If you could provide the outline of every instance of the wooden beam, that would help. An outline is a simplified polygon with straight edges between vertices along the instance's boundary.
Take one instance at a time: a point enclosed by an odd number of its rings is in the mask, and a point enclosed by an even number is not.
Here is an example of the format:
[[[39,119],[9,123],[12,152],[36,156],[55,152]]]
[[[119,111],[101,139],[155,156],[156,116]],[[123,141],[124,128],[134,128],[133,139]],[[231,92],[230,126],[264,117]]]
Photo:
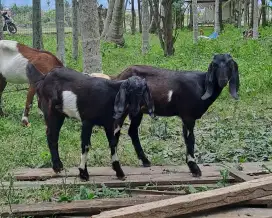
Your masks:
[[[229,165],[225,164],[221,164],[222,167],[226,168],[229,172],[230,176],[231,176],[237,180],[237,182],[242,182],[249,181],[253,179],[255,178],[246,174],[242,171],[239,171],[234,168],[235,167],[230,167]]]
[[[92,218],[139,218],[137,217],[146,218],[154,218],[152,217],[161,218],[182,215],[214,208],[218,207],[237,203],[270,195],[272,195],[272,176],[262,178],[245,182],[235,185],[214,190],[193,194],[182,196],[175,197],[175,198],[142,204],[110,211],[102,212],[101,214],[92,216]]]
[[[16,216],[20,215],[20,216],[44,216],[53,215],[63,214],[61,215],[70,214],[87,214],[89,215],[98,214],[102,211],[130,206],[138,204],[145,202],[150,202],[169,198],[172,196],[135,196],[137,197],[125,198],[103,199],[85,200],[75,201],[68,203],[49,203],[49,202],[34,204],[15,204],[11,205],[12,210],[12,214]],[[11,213],[10,209],[9,207],[5,207],[0,214],[0,217],[8,217]]]

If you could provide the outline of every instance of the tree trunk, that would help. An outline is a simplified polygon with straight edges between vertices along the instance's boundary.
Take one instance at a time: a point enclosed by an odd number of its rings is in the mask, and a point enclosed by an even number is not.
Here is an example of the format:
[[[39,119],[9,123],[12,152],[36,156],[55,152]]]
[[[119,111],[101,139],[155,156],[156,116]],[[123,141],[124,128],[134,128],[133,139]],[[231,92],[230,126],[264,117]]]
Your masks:
[[[189,23],[188,28],[192,30],[193,28],[193,8],[192,4],[194,3],[191,3],[190,6],[190,10]]]
[[[157,23],[159,23],[159,15],[156,11],[155,9],[155,5],[153,4],[152,0],[149,0],[150,10],[151,15],[152,13],[152,18],[149,29],[149,33],[156,33],[158,29],[157,28]]]
[[[0,40],[3,40],[4,39],[3,28],[3,22],[2,18],[3,18],[1,14],[0,15],[1,19],[0,17]],[[2,0],[0,0],[0,13],[2,10]]]
[[[132,16],[131,31],[132,35],[134,35],[136,31],[136,15],[134,5],[134,0],[131,0],[131,10]]]
[[[149,17],[148,0],[143,0],[142,5],[142,22],[143,26],[142,33],[142,53],[145,54],[148,52],[149,48]]]
[[[254,0],[254,9],[253,13],[254,11],[253,16],[254,17],[253,24],[253,39],[257,39],[258,37],[258,0]]]
[[[220,29],[219,14],[220,10],[219,9],[220,6],[219,1],[221,0],[215,0],[215,19],[214,30],[215,32],[220,33]]]
[[[254,12],[254,4],[255,0],[251,0],[251,16],[250,27],[253,28]]]
[[[192,4],[193,20],[193,39],[194,43],[197,43],[198,39],[198,20],[197,5],[197,0],[192,0]]]
[[[57,56],[64,64],[65,62],[65,40],[64,23],[64,0],[57,0],[55,1],[56,5],[56,20],[57,38]]]
[[[105,38],[106,41],[108,41],[116,43],[117,45],[124,46],[125,42],[123,35],[123,16],[124,0],[116,0],[115,3],[113,12],[112,16],[112,20],[110,26],[109,25],[109,30],[106,35]]]
[[[220,32],[223,31],[224,27],[223,22],[223,18],[222,14],[223,16],[222,7],[222,0],[219,0],[219,20],[220,28]]]
[[[126,0],[124,8],[124,16],[123,14],[124,18],[123,20],[124,22],[124,32],[126,32],[126,11],[128,3],[128,0]]]
[[[101,73],[102,71],[102,59],[100,51],[100,43],[99,24],[97,6],[97,1],[95,0],[79,0],[79,8],[82,25],[82,37],[83,59],[83,72],[88,74],[95,73]]]
[[[241,12],[242,8],[241,10],[241,4],[242,4],[241,0],[237,2],[238,4],[238,10],[237,8],[238,12],[237,25],[238,28],[241,28],[241,24],[242,16]]]
[[[77,0],[72,0],[72,22],[73,28],[72,32],[73,36],[72,41],[73,46],[72,49],[72,56],[74,60],[77,60],[78,58],[78,31],[79,33],[78,26],[78,7]]]
[[[262,0],[262,9],[261,7],[262,13],[262,27],[263,27],[267,26],[266,15],[266,1],[264,0]]]
[[[138,11],[139,25],[139,32],[142,33],[142,23],[141,8],[141,0],[138,0]]]
[[[244,26],[246,27],[248,22],[248,18],[247,20],[248,16],[248,0],[244,0]]]
[[[107,15],[106,20],[104,24],[104,28],[102,33],[101,36],[102,37],[104,38],[107,34],[109,30],[110,25],[112,21],[113,12],[115,3],[116,0],[110,0],[107,12]]]
[[[32,5],[32,21],[33,39],[33,48],[39,49],[43,49],[43,42],[42,33],[41,16],[41,1],[39,0],[33,0]]]
[[[99,30],[100,36],[102,34],[104,26],[102,12],[103,14],[103,9],[101,4],[97,9],[98,10],[98,14],[99,26]]]

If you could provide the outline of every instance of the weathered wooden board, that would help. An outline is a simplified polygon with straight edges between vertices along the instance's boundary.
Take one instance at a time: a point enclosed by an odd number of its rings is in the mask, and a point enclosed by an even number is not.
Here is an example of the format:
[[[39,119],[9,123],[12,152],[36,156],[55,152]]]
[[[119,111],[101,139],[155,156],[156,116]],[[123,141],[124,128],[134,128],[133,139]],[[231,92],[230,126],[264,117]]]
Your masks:
[[[80,181],[79,177],[58,178],[54,178],[43,181],[24,181],[14,182],[13,185],[14,188],[39,188],[42,186],[63,186],[64,184],[68,186],[78,186],[83,184],[87,186],[91,185],[95,185],[97,187],[101,187],[103,183],[108,187],[131,187],[131,188],[139,186],[144,186],[148,184],[159,185],[171,185],[194,184],[214,184],[218,182],[222,177],[218,176],[214,176],[206,177],[208,176],[203,176],[199,178],[193,177],[189,174],[182,174],[164,174],[144,175],[140,176],[138,175],[133,175],[127,176],[126,180],[122,181],[117,179],[116,176],[96,176],[90,177],[90,181]],[[232,183],[236,182],[234,178],[230,177],[226,182]],[[7,182],[2,182],[3,186],[8,188],[9,183]]]
[[[25,204],[15,204],[11,206],[13,215],[28,216],[35,216],[40,215],[38,216],[65,214],[81,214],[86,213],[90,215],[98,214],[102,211],[130,206],[146,202],[146,203],[163,199],[167,199],[172,196],[136,196],[138,197],[126,198],[103,199],[75,201],[68,203],[51,203]],[[11,214],[10,207],[6,207],[0,212],[0,217],[6,217]]]
[[[227,208],[229,209],[219,209],[214,212],[207,212],[199,215],[187,216],[185,217],[190,218],[272,218],[272,209],[270,208],[235,208],[231,209]]]
[[[224,164],[220,165],[224,168],[226,168],[229,172],[230,176],[231,176],[236,179],[237,182],[240,182],[249,181],[253,179],[253,177],[248,175],[242,171],[239,171],[235,169],[235,168],[228,165],[222,165]]]
[[[55,174],[51,168],[41,168],[29,169],[23,168],[14,170],[11,172],[17,180],[45,180],[49,178],[64,177],[73,177],[78,176],[78,170],[75,166],[74,168],[70,168],[63,172],[59,174]],[[148,168],[140,167],[135,167],[123,166],[123,170],[127,176],[132,175],[140,175],[169,174],[169,173],[173,174],[178,173],[187,174],[190,172],[186,164],[181,166],[153,166]],[[254,162],[250,163],[242,163],[241,165],[243,169],[244,174],[256,175],[268,173],[266,169],[262,167],[263,164],[272,169],[272,162]],[[89,172],[90,176],[114,176],[115,174],[111,167],[89,167]],[[204,176],[218,175],[221,168],[223,167],[216,164],[199,164]],[[229,166],[234,166],[234,164],[230,163]]]
[[[272,195],[272,176],[262,178],[245,182],[231,186],[199,193],[181,196],[164,200],[157,201],[128,207],[110,211],[102,212],[101,214],[92,216],[92,218],[139,218],[137,217],[146,218],[154,218],[152,217],[161,218],[189,214],[193,212],[199,212],[204,210],[211,209],[218,207],[237,203],[270,195]]]

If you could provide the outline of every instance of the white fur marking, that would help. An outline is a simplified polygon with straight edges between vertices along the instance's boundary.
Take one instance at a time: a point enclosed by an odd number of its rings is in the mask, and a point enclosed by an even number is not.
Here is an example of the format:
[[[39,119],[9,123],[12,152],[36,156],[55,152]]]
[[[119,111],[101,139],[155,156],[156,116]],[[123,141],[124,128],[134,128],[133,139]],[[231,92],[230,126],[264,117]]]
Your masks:
[[[121,130],[120,126],[118,125],[116,129],[114,130],[114,134],[115,136],[117,132]]]
[[[174,90],[170,90],[168,93],[168,102],[171,102],[173,91]]]
[[[88,152],[84,152],[86,153],[81,154],[81,162],[79,168],[84,169],[85,169],[85,166],[87,162],[88,156]]]
[[[26,75],[26,67],[28,63],[28,59],[24,58],[23,56],[18,50],[16,41],[8,40],[1,40],[0,43],[0,74],[1,74],[5,77],[7,82],[18,84],[21,84],[28,83],[28,79]]]
[[[63,91],[62,95],[63,97],[63,109],[62,109],[64,113],[70,117],[77,118],[75,119],[81,120],[78,110],[77,105],[77,96],[71,91]]]
[[[195,162],[195,158],[193,158],[189,153],[187,156],[187,162]]]
[[[27,121],[28,123],[28,118],[25,116],[23,116],[22,119],[22,121]]]
[[[115,148],[115,153],[116,154],[112,155],[112,162],[119,161],[119,159],[117,155],[117,148]]]

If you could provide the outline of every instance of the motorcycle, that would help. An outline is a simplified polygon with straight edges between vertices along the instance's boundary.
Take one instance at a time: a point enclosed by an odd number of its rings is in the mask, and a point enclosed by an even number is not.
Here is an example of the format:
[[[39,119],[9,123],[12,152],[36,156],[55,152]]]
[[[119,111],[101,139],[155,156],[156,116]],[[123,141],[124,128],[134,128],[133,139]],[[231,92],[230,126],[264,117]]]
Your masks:
[[[5,12],[1,15],[3,16],[5,23],[4,21],[3,31],[7,31],[8,30],[11,34],[15,34],[17,32],[17,28],[15,24],[13,22],[12,18],[11,18],[7,16],[7,12]]]

